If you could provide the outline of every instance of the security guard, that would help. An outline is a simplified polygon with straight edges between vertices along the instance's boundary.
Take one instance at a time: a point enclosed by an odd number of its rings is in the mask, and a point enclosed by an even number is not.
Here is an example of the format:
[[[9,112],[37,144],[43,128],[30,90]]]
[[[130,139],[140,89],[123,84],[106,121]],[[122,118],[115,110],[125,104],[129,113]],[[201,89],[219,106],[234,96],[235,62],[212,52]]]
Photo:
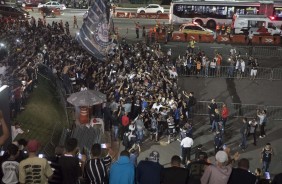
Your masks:
[[[190,53],[194,53],[194,50],[196,42],[194,39],[195,38],[192,38],[189,43],[188,48],[188,52]]]
[[[226,30],[226,34],[229,35],[231,34],[231,26],[229,26],[231,25],[227,26]]]
[[[216,26],[216,32],[218,36],[220,33],[220,25],[218,23]]]
[[[224,23],[221,28],[221,34],[224,35],[226,30],[226,26],[225,23]]]

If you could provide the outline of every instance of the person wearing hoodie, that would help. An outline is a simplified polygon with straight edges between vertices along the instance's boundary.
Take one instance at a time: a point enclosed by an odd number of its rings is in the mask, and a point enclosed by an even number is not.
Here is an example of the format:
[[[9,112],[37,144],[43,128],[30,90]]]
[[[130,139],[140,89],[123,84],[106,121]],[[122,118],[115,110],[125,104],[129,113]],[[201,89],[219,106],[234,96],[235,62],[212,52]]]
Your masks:
[[[218,151],[216,154],[215,159],[216,157],[216,163],[215,165],[211,165],[207,167],[206,168],[203,175],[201,179],[201,184],[226,184],[228,181],[232,171],[232,165],[230,164],[228,164],[228,154],[224,151]]]
[[[110,169],[110,184],[134,184],[135,173],[135,169],[133,164],[130,160],[129,158],[130,156],[129,152],[126,150],[125,150],[121,152],[120,155],[119,159],[114,163],[112,165]]]

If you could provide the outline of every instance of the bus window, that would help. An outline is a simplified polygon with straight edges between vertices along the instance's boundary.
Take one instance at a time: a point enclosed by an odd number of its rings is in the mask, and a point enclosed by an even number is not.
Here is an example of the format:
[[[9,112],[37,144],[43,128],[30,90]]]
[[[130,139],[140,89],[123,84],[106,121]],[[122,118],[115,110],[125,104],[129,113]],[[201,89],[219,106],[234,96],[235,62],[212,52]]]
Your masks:
[[[228,7],[227,10],[227,18],[233,18],[234,12],[234,7]]]
[[[282,8],[274,8],[274,10],[273,15],[274,15],[276,20],[282,20]]]
[[[237,8],[236,10],[236,14],[240,15],[244,15],[245,13],[245,9],[243,8]]]
[[[256,15],[258,11],[256,7],[248,7],[246,10],[246,14],[249,15]]]
[[[276,29],[276,26],[271,22],[268,23],[268,28]]]

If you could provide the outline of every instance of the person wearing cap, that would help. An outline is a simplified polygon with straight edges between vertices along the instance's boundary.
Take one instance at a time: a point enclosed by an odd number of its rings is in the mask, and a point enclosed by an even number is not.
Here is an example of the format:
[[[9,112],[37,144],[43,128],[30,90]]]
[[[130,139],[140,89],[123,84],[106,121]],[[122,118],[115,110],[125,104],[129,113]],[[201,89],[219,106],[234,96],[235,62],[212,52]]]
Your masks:
[[[53,172],[46,158],[40,158],[37,156],[40,145],[38,141],[36,140],[29,140],[27,146],[28,154],[28,158],[20,162],[19,167],[19,183],[23,184],[26,183],[31,183],[46,184],[48,183],[48,179],[51,179]],[[37,169],[32,169],[35,168]]]
[[[229,163],[229,158],[227,152],[223,151],[218,151],[215,156],[216,160],[216,161],[215,165],[210,165],[207,167],[206,168],[202,177],[201,178],[201,184],[225,184],[227,183],[229,178],[232,171],[232,164]],[[237,160],[239,155],[238,156],[238,153],[234,155],[234,160]]]
[[[145,160],[140,161],[138,165],[137,164],[136,175],[136,179],[139,184],[156,184],[161,182],[161,175],[163,168],[163,167],[159,162],[159,156],[160,158],[159,152],[155,151],[152,151],[149,155],[149,157]]]
[[[119,159],[114,163],[112,165],[110,169],[110,175],[109,184],[134,184],[135,176],[135,169],[133,164],[130,160],[130,155],[128,151],[126,150],[125,150],[121,152],[120,155]]]
[[[249,160],[245,158],[241,158],[238,163],[238,167],[237,168],[233,168],[229,179],[228,184],[255,184],[257,183],[257,179],[255,175],[250,172],[249,171]]]
[[[181,167],[181,159],[179,156],[175,155],[171,157],[171,167],[165,168],[163,170],[161,174],[161,184],[187,184],[189,175],[186,169]]]

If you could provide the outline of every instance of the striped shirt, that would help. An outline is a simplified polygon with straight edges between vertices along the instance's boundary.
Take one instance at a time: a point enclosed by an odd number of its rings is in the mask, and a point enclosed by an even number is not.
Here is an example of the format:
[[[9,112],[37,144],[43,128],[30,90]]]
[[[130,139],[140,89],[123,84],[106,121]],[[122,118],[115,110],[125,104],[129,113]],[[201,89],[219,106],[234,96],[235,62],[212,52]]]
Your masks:
[[[99,158],[91,159],[86,162],[85,167],[85,178],[89,180],[89,184],[107,184],[108,182],[108,173],[107,168],[111,163],[112,160],[110,156],[106,156],[106,157],[101,159]]]

